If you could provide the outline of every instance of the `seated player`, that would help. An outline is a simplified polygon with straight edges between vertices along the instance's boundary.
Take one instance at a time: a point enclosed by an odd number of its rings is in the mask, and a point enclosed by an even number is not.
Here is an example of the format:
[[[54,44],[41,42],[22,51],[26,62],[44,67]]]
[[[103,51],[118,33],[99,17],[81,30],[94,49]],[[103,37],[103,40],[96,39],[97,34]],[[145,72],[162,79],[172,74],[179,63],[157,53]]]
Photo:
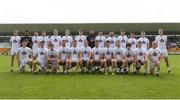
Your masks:
[[[109,66],[111,66],[111,62],[114,61],[110,59],[112,59],[112,53],[113,53],[111,48],[110,47],[110,42],[108,39],[105,43],[105,48],[103,48],[101,61],[100,62],[101,69],[104,69],[105,73],[106,76],[108,74],[107,70],[108,71]]]
[[[81,66],[82,70],[84,73],[88,72],[88,69],[90,69],[89,66],[90,61],[91,57],[91,49],[88,45],[88,41],[84,41],[84,48],[82,48],[82,59]]]
[[[141,43],[139,40],[138,45],[138,46],[135,51],[135,60],[136,64],[134,65],[136,65],[134,69],[134,74],[139,74],[139,72],[142,64],[143,66],[144,64],[144,75],[147,75],[147,58],[146,51],[145,50],[141,48]]]
[[[159,76],[160,74],[160,58],[162,55],[161,56],[161,52],[157,47],[157,45],[153,40],[152,45],[152,49],[151,47],[148,51],[148,57],[150,61],[150,73],[153,74],[154,73],[155,65],[157,68],[156,75]]]
[[[62,40],[62,44],[60,48],[59,47],[58,57],[58,61],[57,59],[58,64],[62,65],[63,66],[63,70],[65,74],[66,73],[66,69],[65,69],[67,57],[68,57],[68,53],[71,52],[69,50],[70,48],[66,46],[66,42],[68,42],[66,40]]]
[[[131,45],[132,44],[128,43],[126,45],[126,50],[124,52],[124,56],[126,63],[126,69],[122,69],[121,71],[123,74],[125,70],[126,73],[130,73],[130,67],[133,62],[134,67],[135,65],[134,66],[135,58],[134,60],[135,55],[135,51],[134,53],[133,49],[131,49]]]
[[[52,73],[53,72],[58,73],[60,72],[59,69],[57,62],[58,58],[57,56],[57,52],[54,48],[54,44],[50,43],[52,44],[49,44],[49,50],[47,52],[47,66],[48,64],[47,73],[48,75],[49,71],[49,64],[51,68]]]
[[[116,41],[116,46],[113,50],[113,57],[112,61],[113,59],[112,64],[113,71],[114,73],[116,69],[118,73],[119,72],[120,72],[121,69],[125,69],[125,65],[124,54],[123,50],[120,46],[120,41],[118,41],[120,40]]]
[[[34,58],[36,58],[34,62],[33,63],[33,71],[36,75],[37,73],[37,66],[35,65],[40,65],[40,71],[42,71],[44,73],[46,70],[47,54],[47,50],[48,49],[44,48],[45,43],[46,42],[42,41],[40,43],[40,48],[38,48],[35,54],[36,54],[36,57]]]
[[[81,59],[82,59],[82,55],[80,50],[77,46],[77,40],[73,40],[73,43],[71,48],[70,49],[70,55],[67,60],[67,64],[66,69],[70,69],[68,71],[70,75],[71,73],[71,71],[72,67],[76,66],[76,67],[75,71],[77,75],[80,71],[79,70],[80,67],[79,67]]]
[[[30,53],[32,58],[33,57],[33,55],[32,50],[28,47],[26,47],[27,42],[25,41],[26,40],[22,41],[22,48],[21,46],[18,50],[18,61],[20,65],[19,68],[20,66],[20,72],[24,72],[25,70],[25,65],[28,64],[30,66],[32,66],[32,61],[33,61],[31,57],[30,59],[29,56]]]
[[[103,48],[99,48],[99,41],[96,40],[95,42],[95,46],[92,50],[92,58],[90,62],[91,67],[92,71],[93,72],[99,70],[100,63],[101,55],[101,49]]]

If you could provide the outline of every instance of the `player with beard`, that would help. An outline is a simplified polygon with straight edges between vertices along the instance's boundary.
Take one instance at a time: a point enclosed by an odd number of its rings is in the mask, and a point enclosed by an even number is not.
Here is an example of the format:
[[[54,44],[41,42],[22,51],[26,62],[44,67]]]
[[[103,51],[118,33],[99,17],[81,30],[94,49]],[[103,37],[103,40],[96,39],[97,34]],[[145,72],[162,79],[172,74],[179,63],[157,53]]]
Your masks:
[[[90,31],[87,37],[87,42],[88,40],[89,47],[93,48],[95,45],[95,39],[96,35],[94,34],[94,30],[92,29],[90,29]]]
[[[109,32],[109,38],[108,36],[107,40],[110,41],[110,48],[114,48],[115,46],[116,41],[116,37],[114,36],[114,32]]]

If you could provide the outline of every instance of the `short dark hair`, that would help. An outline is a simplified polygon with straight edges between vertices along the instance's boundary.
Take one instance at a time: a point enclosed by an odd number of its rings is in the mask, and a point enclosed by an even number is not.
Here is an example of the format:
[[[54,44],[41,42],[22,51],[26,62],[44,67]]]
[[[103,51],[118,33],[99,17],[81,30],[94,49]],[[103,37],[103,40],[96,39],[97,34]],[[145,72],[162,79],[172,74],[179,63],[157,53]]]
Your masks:
[[[131,44],[129,42],[128,44],[127,42],[126,47],[130,46],[131,48]]]

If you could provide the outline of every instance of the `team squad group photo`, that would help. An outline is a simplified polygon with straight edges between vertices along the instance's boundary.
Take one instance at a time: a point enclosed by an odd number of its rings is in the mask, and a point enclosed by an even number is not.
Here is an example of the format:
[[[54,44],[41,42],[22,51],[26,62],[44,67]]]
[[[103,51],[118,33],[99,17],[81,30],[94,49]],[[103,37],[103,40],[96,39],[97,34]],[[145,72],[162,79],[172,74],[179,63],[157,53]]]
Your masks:
[[[132,73],[136,75],[141,74],[145,76],[148,75],[160,76],[160,71],[161,67],[167,67],[167,74],[172,73],[168,60],[167,41],[168,40],[163,29],[160,28],[157,32],[157,35],[152,42],[146,36],[146,31],[140,31],[141,37],[139,38],[135,38],[136,33],[134,32],[127,33],[125,29],[121,29],[115,37],[115,33],[112,30],[106,38],[102,31],[95,33],[94,29],[90,29],[87,36],[84,35],[83,29],[78,29],[78,35],[71,37],[71,31],[66,29],[63,36],[59,33],[57,29],[52,30],[51,37],[45,35],[48,33],[44,30],[34,30],[32,38],[29,31],[25,31],[23,36],[18,36],[19,33],[17,29],[13,31],[13,35],[10,39],[11,49],[11,60],[10,71],[12,72],[17,71],[21,73],[27,72],[37,74],[43,73],[46,74],[50,74],[50,73],[70,75],[73,73],[77,74],[91,74],[98,73],[108,75],[108,74],[117,75],[121,74],[123,75]],[[15,64],[15,59],[17,59],[18,69],[16,71]],[[161,66],[161,61],[166,61],[166,66]]]

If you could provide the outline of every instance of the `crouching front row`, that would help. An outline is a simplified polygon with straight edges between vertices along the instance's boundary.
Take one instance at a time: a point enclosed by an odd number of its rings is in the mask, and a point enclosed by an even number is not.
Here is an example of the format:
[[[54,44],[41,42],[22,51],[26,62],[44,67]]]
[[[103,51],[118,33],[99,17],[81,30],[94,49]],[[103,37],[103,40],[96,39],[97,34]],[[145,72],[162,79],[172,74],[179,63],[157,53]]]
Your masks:
[[[72,47],[67,47],[66,45],[66,41],[64,40],[58,50],[55,50],[53,44],[49,44],[49,49],[44,48],[44,41],[40,42],[40,48],[37,49],[36,52],[32,52],[31,48],[26,47],[26,41],[23,41],[22,46],[22,47],[18,49],[18,59],[21,73],[25,71],[25,65],[28,64],[29,66],[33,66],[33,70],[31,71],[36,74],[39,72],[47,73],[51,72],[58,73],[62,72],[65,74],[71,74],[72,72],[72,68],[75,67],[75,71],[77,75],[78,74],[82,72],[85,73],[94,73],[96,72],[105,73],[106,76],[109,72],[112,72],[112,75],[117,74],[127,74],[131,72],[130,69],[135,74],[139,74],[141,66],[144,66],[144,75],[147,75],[148,71],[148,59],[150,62],[150,73],[153,74],[156,66],[157,68],[156,75],[159,76],[160,72],[160,61],[161,53],[157,46],[155,42],[152,42],[152,47],[148,51],[142,48],[141,45],[142,45],[140,41],[138,42],[136,50],[131,48],[131,44],[127,43],[125,49],[121,48],[121,44],[120,41],[116,41],[116,47],[111,49],[110,45],[110,41],[107,40],[105,43],[105,47],[103,48],[99,47],[99,41],[95,41],[95,47],[91,49],[88,45],[87,41],[84,42],[84,46],[83,48],[77,47],[77,41],[73,39]],[[62,69],[60,72],[60,65],[64,67]],[[33,58],[33,54],[35,54],[34,60]],[[130,68],[132,64],[133,68]]]

